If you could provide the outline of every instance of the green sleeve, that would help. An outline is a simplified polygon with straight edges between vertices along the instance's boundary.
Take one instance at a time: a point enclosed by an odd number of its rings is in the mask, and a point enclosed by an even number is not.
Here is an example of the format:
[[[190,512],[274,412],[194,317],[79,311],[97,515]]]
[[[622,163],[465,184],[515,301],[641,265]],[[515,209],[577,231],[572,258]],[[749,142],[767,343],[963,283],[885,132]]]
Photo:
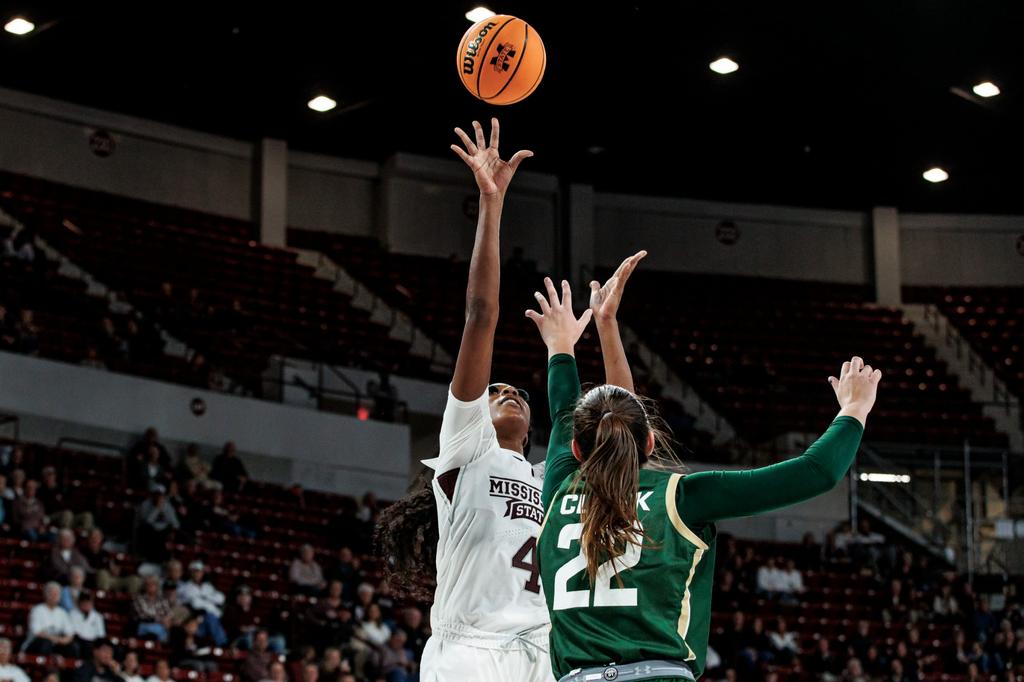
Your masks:
[[[545,510],[559,484],[578,469],[578,463],[571,451],[572,431],[572,414],[579,397],[581,389],[577,366],[573,356],[566,354],[559,354],[550,358],[548,366],[548,396],[552,428],[547,450],[542,500]]]
[[[677,495],[680,516],[686,524],[703,524],[723,519],[755,515],[802,502],[828,491],[844,477],[857,453],[864,429],[859,421],[852,417],[843,416],[836,419],[824,434],[801,455],[786,461],[761,468],[744,471],[715,471],[701,472],[683,477]]]

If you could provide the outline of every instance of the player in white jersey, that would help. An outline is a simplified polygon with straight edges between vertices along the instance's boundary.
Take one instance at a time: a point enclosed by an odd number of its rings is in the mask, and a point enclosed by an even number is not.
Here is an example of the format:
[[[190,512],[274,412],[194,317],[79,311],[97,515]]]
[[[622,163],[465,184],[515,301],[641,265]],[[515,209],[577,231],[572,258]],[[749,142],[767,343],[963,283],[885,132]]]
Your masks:
[[[425,463],[433,469],[430,492],[423,491],[403,499],[381,514],[378,542],[391,564],[392,574],[414,587],[427,581],[409,555],[429,560],[433,534],[421,529],[410,531],[429,509],[436,508],[436,586],[431,617],[432,632],[421,662],[421,682],[481,681],[553,682],[547,646],[549,621],[534,559],[536,540],[543,517],[541,502],[542,477],[535,474],[524,453],[529,444],[530,409],[525,392],[509,385],[490,383],[492,352],[498,313],[500,256],[499,251],[500,218],[505,193],[520,161],[533,153],[521,150],[505,163],[498,154],[499,121],[493,118],[489,145],[480,124],[474,121],[475,142],[459,128],[454,129],[466,147],[451,146],[473,172],[480,191],[480,209],[466,295],[466,322],[441,428],[439,457]],[[589,311],[581,318],[580,333],[589,319]]]

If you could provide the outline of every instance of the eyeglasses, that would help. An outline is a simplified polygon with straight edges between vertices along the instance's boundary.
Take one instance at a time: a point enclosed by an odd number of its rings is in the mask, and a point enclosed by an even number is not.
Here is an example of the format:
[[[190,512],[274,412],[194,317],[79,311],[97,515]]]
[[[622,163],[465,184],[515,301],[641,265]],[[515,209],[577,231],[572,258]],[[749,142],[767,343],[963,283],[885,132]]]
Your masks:
[[[529,393],[524,389],[516,388],[506,384],[492,384],[488,386],[488,394],[491,396],[498,395],[507,388],[512,388],[525,402],[530,403],[530,398]]]

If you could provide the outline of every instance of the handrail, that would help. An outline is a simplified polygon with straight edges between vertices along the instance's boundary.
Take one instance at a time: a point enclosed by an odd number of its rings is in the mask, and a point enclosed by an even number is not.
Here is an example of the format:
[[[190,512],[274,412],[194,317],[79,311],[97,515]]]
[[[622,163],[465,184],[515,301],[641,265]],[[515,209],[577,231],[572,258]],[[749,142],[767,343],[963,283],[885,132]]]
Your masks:
[[[64,448],[65,443],[80,447],[82,446],[90,448],[105,450],[112,452],[119,457],[123,455],[126,448],[106,442],[74,437],[61,437],[57,443],[57,448]]]

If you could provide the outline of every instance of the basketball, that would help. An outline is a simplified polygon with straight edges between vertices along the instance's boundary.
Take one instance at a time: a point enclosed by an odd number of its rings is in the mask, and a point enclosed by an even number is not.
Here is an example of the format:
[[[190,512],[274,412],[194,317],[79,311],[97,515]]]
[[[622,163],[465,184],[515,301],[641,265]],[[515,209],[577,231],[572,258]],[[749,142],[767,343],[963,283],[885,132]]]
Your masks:
[[[537,31],[526,22],[516,17],[505,15],[496,15],[475,24],[467,31],[460,42],[457,54],[457,68],[464,85],[476,97],[491,104],[506,105],[521,101],[533,93],[542,79],[546,64],[546,55],[543,42]]]

